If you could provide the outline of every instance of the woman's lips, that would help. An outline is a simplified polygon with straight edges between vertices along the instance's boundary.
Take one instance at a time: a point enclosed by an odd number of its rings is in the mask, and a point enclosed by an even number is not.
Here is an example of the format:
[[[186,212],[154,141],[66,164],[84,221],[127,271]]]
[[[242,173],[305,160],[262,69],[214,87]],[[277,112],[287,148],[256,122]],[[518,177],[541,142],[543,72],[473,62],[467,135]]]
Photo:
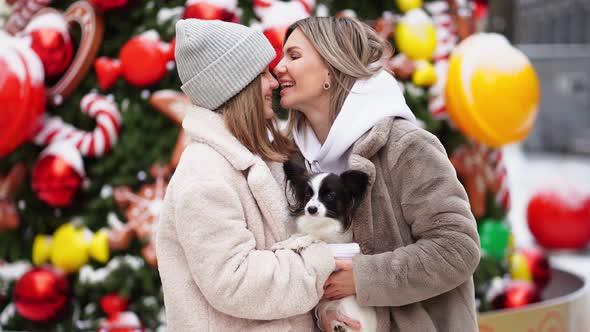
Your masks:
[[[280,92],[280,96],[284,96],[287,92],[288,91],[294,87],[285,87],[283,88],[282,88]]]

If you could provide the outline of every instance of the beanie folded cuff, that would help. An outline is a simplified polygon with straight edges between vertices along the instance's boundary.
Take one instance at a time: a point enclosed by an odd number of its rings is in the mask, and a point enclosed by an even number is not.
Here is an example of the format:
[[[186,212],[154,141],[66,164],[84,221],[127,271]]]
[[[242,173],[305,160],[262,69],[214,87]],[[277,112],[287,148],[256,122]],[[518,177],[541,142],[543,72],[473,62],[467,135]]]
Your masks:
[[[181,86],[182,91],[190,98],[192,103],[212,110],[216,109],[228,100],[237,94],[251,82],[266,68],[276,55],[275,51],[262,33],[257,31],[247,35],[244,39],[239,42],[215,61],[209,65],[197,75]]]

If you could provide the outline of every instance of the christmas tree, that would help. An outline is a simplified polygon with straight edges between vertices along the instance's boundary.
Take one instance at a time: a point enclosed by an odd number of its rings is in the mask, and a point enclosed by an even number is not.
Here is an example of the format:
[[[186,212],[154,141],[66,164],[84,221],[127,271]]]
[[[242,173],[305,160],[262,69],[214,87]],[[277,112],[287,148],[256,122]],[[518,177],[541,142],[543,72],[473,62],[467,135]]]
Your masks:
[[[458,43],[473,33],[479,17],[485,14],[485,1],[367,1],[183,0],[92,0],[87,1],[47,0],[11,0],[0,14],[5,23],[0,34],[0,102],[4,105],[0,115],[0,328],[7,330],[59,331],[108,329],[117,326],[155,330],[165,328],[163,300],[152,241],[152,233],[166,185],[186,141],[180,127],[187,99],[181,92],[174,62],[174,25],[181,18],[221,19],[260,28],[280,54],[284,31],[291,22],[310,15],[353,15],[371,25],[397,49],[386,64],[399,80],[408,104],[426,129],[439,137],[467,190],[480,231],[484,256],[474,278],[480,311],[509,306],[490,295],[492,290],[499,294],[496,281],[507,274],[542,284],[538,275],[531,276],[527,255],[515,256],[510,247],[510,233],[505,220],[510,195],[499,146],[522,138],[532,111],[521,111],[523,96],[514,94],[519,90],[531,91],[524,99],[525,106],[535,103],[534,71],[527,69],[524,77],[509,77],[491,87],[481,80],[482,90],[492,94],[465,97],[460,61],[472,61],[473,52],[485,50],[486,45],[513,52],[505,40],[475,38],[463,52],[450,56]],[[519,119],[486,117],[494,93],[508,93],[502,109],[523,113]],[[522,257],[512,268],[508,257]],[[534,301],[538,290],[532,288],[530,301]],[[522,83],[533,76],[533,86]]]

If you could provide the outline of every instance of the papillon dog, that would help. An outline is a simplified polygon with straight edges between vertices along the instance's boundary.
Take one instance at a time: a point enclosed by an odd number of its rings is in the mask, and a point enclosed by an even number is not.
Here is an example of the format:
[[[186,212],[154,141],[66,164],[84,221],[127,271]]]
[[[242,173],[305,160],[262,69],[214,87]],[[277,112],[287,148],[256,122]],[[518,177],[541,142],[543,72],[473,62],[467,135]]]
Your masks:
[[[291,161],[287,161],[284,165],[284,170],[287,181],[287,187],[290,191],[289,206],[290,212],[297,217],[296,222],[297,232],[286,240],[273,245],[271,250],[290,249],[299,251],[315,242],[338,243],[349,243],[353,242],[352,229],[352,217],[362,198],[368,186],[368,175],[364,172],[352,170],[346,171],[340,175],[329,173],[307,174],[306,170]],[[339,300],[331,301],[326,307],[330,307],[351,318],[358,320],[361,324],[361,331],[375,331],[377,322],[374,307],[360,307],[354,295]],[[335,320],[331,325],[333,331],[338,332],[350,331],[347,326]]]

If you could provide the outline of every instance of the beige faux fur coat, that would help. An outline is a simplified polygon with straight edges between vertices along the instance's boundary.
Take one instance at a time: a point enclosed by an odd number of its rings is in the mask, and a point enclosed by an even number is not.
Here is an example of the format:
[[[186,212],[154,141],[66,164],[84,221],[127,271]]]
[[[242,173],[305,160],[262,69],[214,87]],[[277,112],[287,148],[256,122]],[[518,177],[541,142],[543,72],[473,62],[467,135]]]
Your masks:
[[[465,332],[478,331],[472,275],[480,260],[479,239],[474,218],[471,212],[467,196],[443,147],[435,136],[403,119],[386,118],[382,120],[354,144],[349,161],[351,169],[362,170],[370,175],[370,185],[368,192],[358,209],[353,222],[354,240],[360,244],[363,255],[353,258],[353,267],[358,301],[361,305],[376,306],[381,331],[424,332],[444,331]]]
[[[193,107],[182,124],[192,141],[186,149],[168,187],[157,230],[156,243],[158,266],[162,282],[169,331],[313,331],[314,325],[310,311],[318,302],[323,292],[323,284],[334,268],[334,261],[328,248],[322,244],[315,244],[298,254],[290,250],[266,251],[273,243],[286,239],[293,222],[289,217],[284,190],[284,177],[281,164],[265,162],[238,142],[225,127],[221,115],[211,111]]]

